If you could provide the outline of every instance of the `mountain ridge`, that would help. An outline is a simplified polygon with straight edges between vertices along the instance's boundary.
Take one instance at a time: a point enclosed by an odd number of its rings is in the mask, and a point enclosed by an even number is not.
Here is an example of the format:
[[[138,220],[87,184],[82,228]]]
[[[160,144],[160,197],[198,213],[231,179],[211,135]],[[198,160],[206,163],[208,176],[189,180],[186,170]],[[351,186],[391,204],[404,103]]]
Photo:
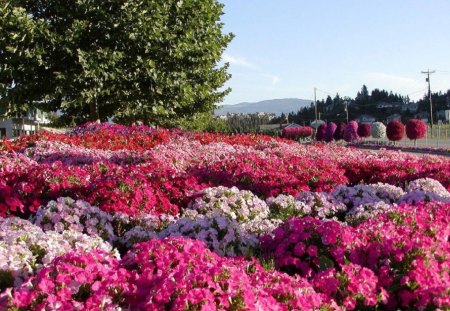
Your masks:
[[[281,99],[274,99],[266,100],[255,102],[243,102],[238,104],[232,105],[224,105],[218,109],[215,110],[215,115],[225,115],[228,113],[242,113],[244,114],[262,112],[270,113],[274,113],[277,115],[286,114],[292,112],[296,112],[302,108],[309,105],[313,102],[312,100],[295,98],[283,98]]]

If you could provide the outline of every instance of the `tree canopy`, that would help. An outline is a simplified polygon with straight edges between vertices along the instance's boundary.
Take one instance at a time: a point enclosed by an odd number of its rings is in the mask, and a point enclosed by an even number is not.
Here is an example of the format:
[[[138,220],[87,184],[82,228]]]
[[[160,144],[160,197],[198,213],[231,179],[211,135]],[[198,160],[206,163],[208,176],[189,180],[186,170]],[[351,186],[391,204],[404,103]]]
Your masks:
[[[65,1],[47,0],[0,0],[0,105],[10,116],[34,106],[49,111],[59,110],[68,117],[76,116],[78,122],[99,118],[103,120],[113,116],[122,121],[143,120],[162,125],[167,120],[212,111],[228,92],[223,86],[230,76],[227,72],[228,64],[220,65],[221,55],[234,35],[222,33],[223,24],[220,20],[224,7],[216,0],[150,0],[146,1],[124,0],[69,0]]]

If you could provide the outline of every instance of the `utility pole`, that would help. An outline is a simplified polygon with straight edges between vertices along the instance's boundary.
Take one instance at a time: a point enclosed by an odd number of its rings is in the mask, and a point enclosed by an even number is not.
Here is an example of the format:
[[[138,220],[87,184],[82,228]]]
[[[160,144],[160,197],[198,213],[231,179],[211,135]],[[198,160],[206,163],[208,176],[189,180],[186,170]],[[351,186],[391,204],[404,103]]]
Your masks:
[[[318,116],[317,106],[316,93],[316,88],[314,88],[314,96],[315,112],[315,120],[317,124]]]
[[[430,82],[430,74],[435,73],[435,71],[430,71],[429,69],[426,71],[422,71],[420,72],[427,75],[426,81],[428,84],[428,91],[430,110],[430,121],[431,131],[431,135],[432,137],[433,123],[433,117],[432,100]]]

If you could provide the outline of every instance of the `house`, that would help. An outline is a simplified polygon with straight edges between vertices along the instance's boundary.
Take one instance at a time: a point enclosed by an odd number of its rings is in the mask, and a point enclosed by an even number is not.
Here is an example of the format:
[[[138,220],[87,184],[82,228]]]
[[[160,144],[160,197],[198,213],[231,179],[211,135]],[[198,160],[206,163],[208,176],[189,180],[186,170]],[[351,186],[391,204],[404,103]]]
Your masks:
[[[387,123],[392,122],[390,121],[396,120],[401,121],[401,115],[399,114],[393,114],[389,116],[386,119]]]
[[[415,103],[404,104],[401,109],[402,109],[402,112],[406,112],[407,111],[413,113],[417,112],[418,108],[418,103],[417,103],[413,102]]]
[[[371,115],[366,114],[362,114],[364,115],[361,115],[355,119],[358,123],[372,123],[376,121],[376,118]]]
[[[447,122],[450,120],[450,110],[440,110],[436,112],[436,116],[438,120],[448,121]]]
[[[283,124],[263,124],[259,126],[260,133],[261,132],[272,131],[277,130],[281,130],[286,127],[290,125],[289,123],[285,123]]]
[[[424,122],[428,122],[430,115],[430,113],[425,111],[421,111],[423,112],[416,113],[414,116],[414,118],[423,120]]]
[[[377,103],[376,106],[377,109],[392,108],[401,108],[405,105],[404,104],[403,102],[387,102],[381,101]]]
[[[38,109],[32,109],[27,112],[23,117],[19,118],[13,118],[5,119],[7,118],[0,119],[0,138],[6,137],[9,138],[13,138],[22,135],[27,135],[36,133],[39,129],[40,125],[49,124],[50,122],[48,114]]]

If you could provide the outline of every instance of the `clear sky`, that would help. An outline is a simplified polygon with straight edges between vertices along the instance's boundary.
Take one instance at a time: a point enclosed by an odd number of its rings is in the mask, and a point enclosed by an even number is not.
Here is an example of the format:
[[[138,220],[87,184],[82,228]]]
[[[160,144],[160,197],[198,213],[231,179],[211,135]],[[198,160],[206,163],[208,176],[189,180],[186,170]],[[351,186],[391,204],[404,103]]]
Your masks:
[[[450,0],[445,0],[220,0],[225,6],[222,20],[225,24],[224,31],[234,33],[235,37],[223,55],[223,60],[229,62],[232,76],[227,85],[233,89],[222,104],[233,104],[279,98],[292,98],[313,99],[314,87],[318,88],[317,99],[325,98],[328,94],[354,97],[365,83],[370,91],[375,88],[384,89],[417,99],[423,96],[427,88],[425,77],[421,72],[428,69],[437,71],[431,77],[431,91],[445,91],[450,88]]]

